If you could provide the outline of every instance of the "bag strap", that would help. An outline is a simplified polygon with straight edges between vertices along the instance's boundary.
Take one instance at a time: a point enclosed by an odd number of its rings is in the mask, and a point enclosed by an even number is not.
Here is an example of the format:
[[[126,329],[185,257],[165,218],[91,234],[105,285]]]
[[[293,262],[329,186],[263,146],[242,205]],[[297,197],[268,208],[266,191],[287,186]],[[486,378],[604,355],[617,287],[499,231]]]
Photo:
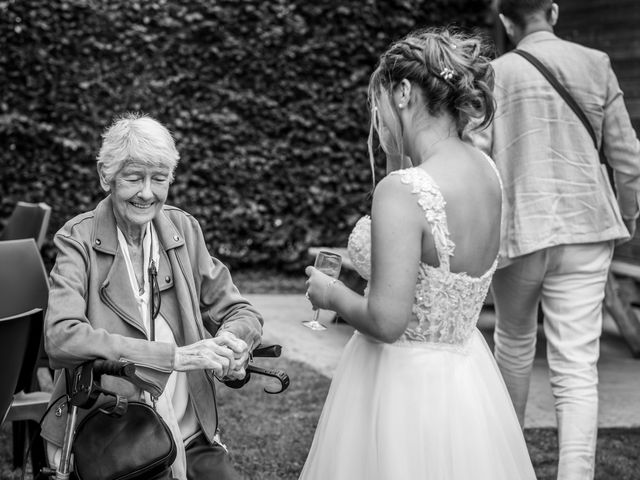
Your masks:
[[[561,96],[582,122],[591,137],[595,147],[600,152],[600,162],[606,165],[606,160],[602,152],[602,147],[598,148],[597,138],[592,125],[584,112],[576,101],[566,89],[547,68],[547,67],[534,56],[528,52],[515,48],[512,52],[519,55],[529,61],[533,66],[537,68],[540,72]]]

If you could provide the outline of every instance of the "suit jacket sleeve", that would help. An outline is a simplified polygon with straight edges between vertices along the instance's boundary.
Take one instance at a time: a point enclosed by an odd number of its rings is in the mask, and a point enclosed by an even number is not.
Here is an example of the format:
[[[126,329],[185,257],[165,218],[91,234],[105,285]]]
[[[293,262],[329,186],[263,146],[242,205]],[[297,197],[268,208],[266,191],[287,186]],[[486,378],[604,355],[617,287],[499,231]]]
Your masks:
[[[618,201],[623,219],[636,219],[640,214],[639,204],[640,186],[640,144],[631,123],[616,76],[607,58],[608,77],[607,96],[604,112],[602,140],[604,144],[604,151],[608,162],[614,171],[614,177],[617,189]]]

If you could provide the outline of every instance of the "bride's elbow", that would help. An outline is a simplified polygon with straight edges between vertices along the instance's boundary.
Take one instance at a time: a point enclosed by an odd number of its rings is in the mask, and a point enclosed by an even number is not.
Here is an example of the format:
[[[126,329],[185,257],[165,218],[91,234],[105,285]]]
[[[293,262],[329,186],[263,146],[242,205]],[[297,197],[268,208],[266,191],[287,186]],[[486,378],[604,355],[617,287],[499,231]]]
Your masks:
[[[385,343],[390,344],[395,343],[402,335],[403,331],[385,331],[380,333],[382,334],[379,336],[379,340]]]
[[[389,321],[389,316],[384,316],[383,318],[375,319],[374,324],[377,326],[375,336],[379,341],[390,344],[396,342],[403,334],[406,328],[406,324],[403,322],[399,322]]]

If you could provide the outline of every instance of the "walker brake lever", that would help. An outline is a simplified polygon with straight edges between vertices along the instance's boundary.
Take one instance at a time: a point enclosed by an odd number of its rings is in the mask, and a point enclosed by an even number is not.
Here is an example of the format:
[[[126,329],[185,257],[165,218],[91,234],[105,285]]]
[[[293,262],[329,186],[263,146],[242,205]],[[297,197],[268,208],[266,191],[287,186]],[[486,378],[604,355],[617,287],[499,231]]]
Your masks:
[[[270,390],[265,387],[264,391],[269,394],[276,394],[280,393],[284,391],[289,387],[290,381],[288,376],[285,372],[277,370],[267,369],[253,365],[249,365],[246,370],[247,370],[247,376],[251,373],[259,374],[277,379],[280,383],[280,390]]]
[[[285,372],[277,370],[267,369],[250,364],[246,368],[246,374],[244,378],[238,380],[222,379],[222,382],[228,387],[238,389],[242,387],[247,383],[248,383],[251,377],[251,373],[262,375],[277,379],[280,383],[280,388],[277,390],[271,390],[265,387],[264,391],[269,394],[277,394],[282,392],[287,389],[290,383],[289,377]]]

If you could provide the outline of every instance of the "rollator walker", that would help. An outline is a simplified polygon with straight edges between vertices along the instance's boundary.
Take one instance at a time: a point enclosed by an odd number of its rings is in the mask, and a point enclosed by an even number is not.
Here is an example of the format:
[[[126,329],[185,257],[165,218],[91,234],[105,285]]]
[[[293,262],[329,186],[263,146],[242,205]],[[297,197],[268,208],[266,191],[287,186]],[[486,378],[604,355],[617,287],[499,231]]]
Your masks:
[[[72,471],[71,460],[73,449],[74,439],[76,432],[79,409],[89,409],[93,407],[101,394],[113,400],[107,413],[111,415],[121,416],[126,414],[128,403],[126,398],[113,392],[103,389],[100,385],[101,375],[108,375],[125,378],[132,381],[135,373],[135,364],[130,362],[103,360],[98,359],[86,362],[72,370],[65,370],[67,385],[67,403],[69,410],[66,422],[61,458],[57,468],[45,468],[40,471],[39,478],[53,477],[57,480],[68,480],[71,476]],[[258,346],[252,353],[249,365],[246,368],[246,376],[241,380],[221,380],[224,384],[231,388],[242,388],[250,379],[252,374],[264,375],[278,380],[278,385],[276,389],[264,387],[264,391],[269,394],[277,394],[286,390],[289,385],[289,376],[283,371],[263,368],[251,363],[252,358],[263,357],[279,357],[281,353],[281,345]]]

